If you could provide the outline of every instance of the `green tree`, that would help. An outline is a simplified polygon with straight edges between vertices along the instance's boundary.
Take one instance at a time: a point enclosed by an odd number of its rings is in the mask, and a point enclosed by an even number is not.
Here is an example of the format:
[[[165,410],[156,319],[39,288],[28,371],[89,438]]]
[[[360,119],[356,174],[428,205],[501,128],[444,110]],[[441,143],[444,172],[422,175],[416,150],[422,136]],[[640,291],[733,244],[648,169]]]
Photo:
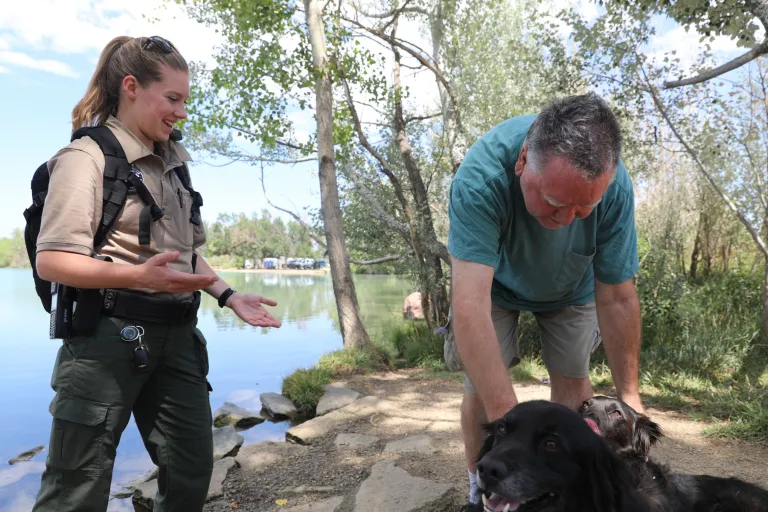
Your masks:
[[[750,49],[745,53],[726,63],[713,67],[702,68],[698,74],[692,77],[664,82],[664,88],[673,88],[700,83],[714,78],[741,67],[763,55],[768,54],[768,0],[721,0],[714,2],[707,0],[687,0],[671,2],[660,2],[652,0],[608,0],[609,3],[626,8],[630,13],[637,12],[666,14],[688,29],[692,29],[701,34],[701,42],[719,35],[726,36],[737,40],[737,46]],[[765,34],[762,41],[757,41],[758,23],[762,25]]]
[[[333,24],[326,25],[328,0],[304,0],[302,8],[292,1],[272,0],[257,2],[233,2],[229,0],[178,0],[196,20],[218,25],[227,43],[216,55],[217,67],[211,71],[196,65],[191,125],[201,145],[218,153],[260,164],[281,161],[318,160],[322,218],[334,289],[345,346],[364,346],[370,343],[361,321],[342,228],[334,155],[333,76],[330,54],[341,54],[341,36],[333,33]],[[314,103],[317,134],[308,141],[296,141],[292,134],[293,124],[288,110],[304,110]],[[258,155],[248,155],[235,147],[226,132],[241,135],[257,147]],[[304,21],[298,21],[303,9]]]

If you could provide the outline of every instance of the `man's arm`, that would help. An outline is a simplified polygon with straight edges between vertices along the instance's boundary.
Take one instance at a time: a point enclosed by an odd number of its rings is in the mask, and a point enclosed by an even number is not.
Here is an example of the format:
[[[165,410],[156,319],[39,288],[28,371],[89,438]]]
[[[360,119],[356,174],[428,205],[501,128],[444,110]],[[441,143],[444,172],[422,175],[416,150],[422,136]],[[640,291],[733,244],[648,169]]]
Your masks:
[[[452,258],[452,326],[456,345],[464,367],[485,406],[488,421],[492,421],[501,417],[518,403],[502,358],[491,316],[491,287],[494,271],[493,267]]]
[[[619,397],[640,413],[644,411],[639,393],[639,360],[641,340],[641,322],[640,307],[633,279],[615,285],[603,283],[596,279],[595,284],[596,307],[603,345],[607,355],[613,378]]]

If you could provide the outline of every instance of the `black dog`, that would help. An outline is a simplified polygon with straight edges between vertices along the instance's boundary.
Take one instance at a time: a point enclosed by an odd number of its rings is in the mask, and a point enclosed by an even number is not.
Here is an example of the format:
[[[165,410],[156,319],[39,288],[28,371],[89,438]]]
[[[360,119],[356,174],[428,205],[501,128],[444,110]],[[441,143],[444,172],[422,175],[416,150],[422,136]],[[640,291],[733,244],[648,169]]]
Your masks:
[[[609,444],[630,466],[638,489],[652,505],[651,510],[664,510],[684,512],[768,512],[768,491],[754,485],[735,478],[723,478],[705,475],[687,475],[671,472],[668,467],[652,460],[649,456],[650,448],[663,437],[661,427],[646,416],[638,413],[623,401],[605,396],[598,396],[584,402],[579,411],[583,418],[607,440]]]
[[[485,505],[465,506],[463,511],[538,512],[638,512],[647,510],[632,484],[632,478],[626,465],[599,436],[594,434],[578,414],[564,406],[546,401],[527,401],[519,404],[502,418],[486,425],[486,439],[478,458],[478,475]]]

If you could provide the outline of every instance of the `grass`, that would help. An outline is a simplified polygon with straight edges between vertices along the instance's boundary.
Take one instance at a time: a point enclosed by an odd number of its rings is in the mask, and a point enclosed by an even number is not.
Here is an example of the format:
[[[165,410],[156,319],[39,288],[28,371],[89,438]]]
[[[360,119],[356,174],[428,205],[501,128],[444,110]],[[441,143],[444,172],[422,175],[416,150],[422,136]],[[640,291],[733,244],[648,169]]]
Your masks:
[[[324,386],[330,383],[334,375],[329,370],[314,367],[307,369],[301,369],[297,370],[283,380],[281,390],[283,395],[291,399],[302,416],[311,416],[324,392]]]
[[[641,356],[641,394],[646,405],[683,412],[696,420],[708,423],[704,435],[768,442],[768,342],[759,336],[759,315],[762,305],[759,279],[739,273],[714,276],[695,283],[681,283],[679,279],[653,282],[646,276],[637,281],[643,311],[643,344]],[[315,367],[296,372],[283,382],[283,394],[291,398],[304,412],[311,413],[323,393],[323,386],[333,379],[346,375],[405,368],[417,368],[413,378],[441,378],[462,382],[464,373],[447,371],[443,361],[443,336],[430,331],[424,323],[394,320],[374,331],[373,348],[365,350],[340,350],[324,356]],[[541,358],[539,333],[532,315],[521,315],[519,331],[522,362],[509,371],[513,382],[533,381],[548,376]],[[593,358],[589,377],[596,392],[609,393],[614,389],[611,373],[601,349]]]

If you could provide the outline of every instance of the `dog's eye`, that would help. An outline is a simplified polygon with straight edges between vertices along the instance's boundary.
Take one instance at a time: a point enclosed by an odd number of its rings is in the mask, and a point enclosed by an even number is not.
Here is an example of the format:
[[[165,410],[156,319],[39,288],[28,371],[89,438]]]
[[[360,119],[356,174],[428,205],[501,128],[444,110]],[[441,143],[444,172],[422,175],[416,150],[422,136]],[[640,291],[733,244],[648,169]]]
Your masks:
[[[623,417],[620,411],[618,409],[613,411],[612,412],[611,414],[619,418],[623,418]]]
[[[545,450],[550,451],[556,451],[560,448],[558,444],[555,440],[551,439],[545,439],[542,445]]]
[[[507,428],[505,424],[504,423],[500,423],[497,428],[497,431],[498,435],[503,436],[505,436],[507,433]]]

